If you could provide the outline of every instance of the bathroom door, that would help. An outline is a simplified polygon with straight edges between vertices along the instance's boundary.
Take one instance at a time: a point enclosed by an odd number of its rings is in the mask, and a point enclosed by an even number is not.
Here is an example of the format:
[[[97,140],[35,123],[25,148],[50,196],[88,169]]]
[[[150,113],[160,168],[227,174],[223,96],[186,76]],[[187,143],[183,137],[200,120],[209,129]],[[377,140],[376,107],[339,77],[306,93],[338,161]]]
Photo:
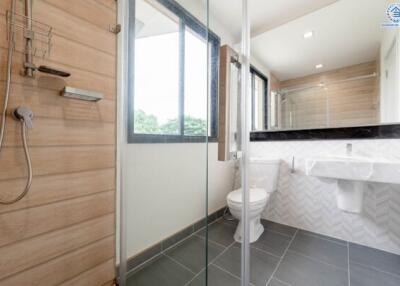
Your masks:
[[[119,122],[118,147],[119,160],[118,183],[120,199],[118,207],[120,216],[117,220],[119,239],[119,257],[118,261],[120,285],[139,286],[162,286],[207,285],[208,244],[207,214],[217,217],[216,210],[225,205],[224,198],[220,196],[208,206],[208,172],[209,160],[217,161],[215,146],[209,146],[209,141],[215,141],[217,136],[216,107],[217,101],[218,55],[220,38],[208,30],[208,14],[206,1],[132,0],[120,3],[120,20],[123,28],[119,42],[120,59],[119,72],[120,81],[118,118]],[[210,251],[211,255],[220,249],[213,244]]]

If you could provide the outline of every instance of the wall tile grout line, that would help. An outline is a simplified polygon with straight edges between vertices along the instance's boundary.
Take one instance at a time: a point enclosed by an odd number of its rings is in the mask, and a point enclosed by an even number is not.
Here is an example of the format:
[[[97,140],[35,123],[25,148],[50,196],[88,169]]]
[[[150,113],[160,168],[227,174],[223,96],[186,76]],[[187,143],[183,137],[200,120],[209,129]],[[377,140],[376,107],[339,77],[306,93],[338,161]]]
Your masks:
[[[294,240],[299,230],[298,228],[290,241],[283,254],[274,270],[267,282],[266,285],[267,286],[269,285],[274,276],[278,269],[286,254],[289,249],[289,248]]]

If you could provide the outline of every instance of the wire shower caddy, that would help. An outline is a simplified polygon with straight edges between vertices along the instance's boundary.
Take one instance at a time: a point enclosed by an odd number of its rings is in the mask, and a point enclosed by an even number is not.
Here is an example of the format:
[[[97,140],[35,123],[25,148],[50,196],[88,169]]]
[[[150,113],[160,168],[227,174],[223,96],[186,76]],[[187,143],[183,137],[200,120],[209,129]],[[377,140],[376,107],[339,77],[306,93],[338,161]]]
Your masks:
[[[9,9],[6,13],[6,17],[7,27],[10,32],[14,34],[14,39],[17,39],[17,35],[21,34],[24,39],[29,39],[32,44],[30,45],[24,45],[23,50],[24,53],[35,57],[44,58],[42,59],[49,57],[52,48],[52,44],[53,28],[50,26],[25,15],[17,13],[12,13]],[[15,41],[13,44],[16,45]]]

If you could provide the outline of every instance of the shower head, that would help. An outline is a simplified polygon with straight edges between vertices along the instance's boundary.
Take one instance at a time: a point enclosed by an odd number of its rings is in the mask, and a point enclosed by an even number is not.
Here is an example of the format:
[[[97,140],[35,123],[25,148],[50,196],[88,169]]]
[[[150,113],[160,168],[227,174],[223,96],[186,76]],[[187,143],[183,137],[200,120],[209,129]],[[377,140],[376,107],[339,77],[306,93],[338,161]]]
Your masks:
[[[43,73],[45,73],[57,76],[64,77],[69,77],[71,74],[67,72],[59,70],[46,66],[42,65],[43,66],[39,66],[37,70]]]

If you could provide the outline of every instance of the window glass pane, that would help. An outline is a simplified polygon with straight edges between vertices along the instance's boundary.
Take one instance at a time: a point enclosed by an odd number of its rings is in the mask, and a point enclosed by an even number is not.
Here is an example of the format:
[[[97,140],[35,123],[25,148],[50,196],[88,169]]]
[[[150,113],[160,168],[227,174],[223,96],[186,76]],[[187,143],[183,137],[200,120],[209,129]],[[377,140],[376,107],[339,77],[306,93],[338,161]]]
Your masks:
[[[135,68],[134,111],[134,133],[139,134],[157,134],[174,135],[179,134],[179,28],[179,22],[161,11],[142,0],[138,0],[136,5],[137,9],[136,14]]]
[[[207,133],[207,90],[208,86],[207,77],[207,45],[205,41],[188,29],[186,29],[185,34],[185,81],[184,85],[185,89],[184,108],[184,135],[191,136],[205,136]]]

